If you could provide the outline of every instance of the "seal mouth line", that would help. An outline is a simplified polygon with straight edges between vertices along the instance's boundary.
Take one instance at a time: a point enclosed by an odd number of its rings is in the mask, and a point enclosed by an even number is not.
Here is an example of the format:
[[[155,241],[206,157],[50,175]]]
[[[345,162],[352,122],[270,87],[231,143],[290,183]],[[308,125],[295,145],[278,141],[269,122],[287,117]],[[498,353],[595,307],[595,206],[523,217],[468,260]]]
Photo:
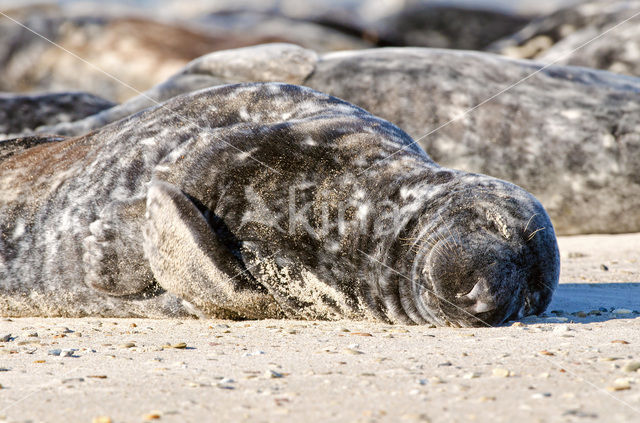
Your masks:
[[[282,173],[263,162],[253,157],[248,153],[203,128],[194,121],[171,110],[161,102],[155,99],[143,92],[130,85],[98,66],[81,57],[59,44],[20,22],[0,10],[0,15],[48,42],[66,53],[88,65],[139,95],[152,102],[157,106],[169,112],[184,122],[191,123],[201,130],[207,132],[217,140],[240,152],[248,155],[247,157],[268,169],[282,176]]]
[[[371,260],[378,263],[388,269],[397,274],[403,278],[413,283],[416,283],[436,297],[438,299],[445,302],[450,305],[458,309],[464,313],[472,317],[488,327],[492,327],[493,326],[482,319],[472,314],[460,307],[435,293],[434,291],[419,283],[414,281],[410,278],[378,260],[365,252],[358,248],[357,250]]]

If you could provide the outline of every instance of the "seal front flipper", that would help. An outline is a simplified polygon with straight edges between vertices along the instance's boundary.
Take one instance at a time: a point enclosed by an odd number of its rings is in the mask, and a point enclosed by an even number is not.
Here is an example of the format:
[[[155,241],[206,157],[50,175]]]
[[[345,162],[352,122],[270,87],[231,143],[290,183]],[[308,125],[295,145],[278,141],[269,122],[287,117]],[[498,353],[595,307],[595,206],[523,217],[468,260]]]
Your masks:
[[[83,240],[83,261],[85,273],[85,284],[110,295],[117,296],[131,295],[141,293],[153,283],[153,276],[143,253],[140,230],[142,226],[145,207],[145,197],[123,201],[115,201],[108,204],[100,213],[100,218],[89,225],[90,235]]]
[[[210,316],[232,318],[257,318],[280,317],[279,309],[274,300],[260,284],[254,280],[241,261],[219,237],[196,205],[179,188],[164,182],[155,182],[150,186],[147,196],[146,223],[144,227],[144,251],[156,280],[162,288],[186,300]]]

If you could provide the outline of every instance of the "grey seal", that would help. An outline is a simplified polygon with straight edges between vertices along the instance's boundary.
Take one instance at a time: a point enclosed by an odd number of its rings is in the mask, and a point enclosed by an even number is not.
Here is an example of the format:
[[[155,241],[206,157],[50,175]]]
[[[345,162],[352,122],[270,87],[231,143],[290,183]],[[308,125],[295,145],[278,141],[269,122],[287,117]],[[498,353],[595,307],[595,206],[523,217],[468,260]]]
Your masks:
[[[54,125],[63,122],[75,121],[112,107],[117,104],[88,93],[78,92],[60,92],[62,93],[30,94],[0,93],[0,138],[11,138],[10,134],[24,133],[44,125]]]
[[[0,90],[12,92],[39,91],[86,91],[117,102],[122,102],[138,94],[135,90],[145,90],[165,80],[195,58],[214,51],[272,42],[294,42],[319,51],[329,51],[370,47],[370,43],[321,25],[268,14],[227,13],[217,19],[213,17],[198,19],[159,19],[155,9],[150,13],[136,8],[104,4],[98,15],[94,7],[75,3],[41,6],[23,6],[3,13],[43,36],[42,38],[0,14]],[[81,57],[85,62],[71,55],[69,51]]]
[[[545,310],[559,279],[559,256],[553,227],[541,204],[523,189],[495,178],[438,167],[401,129],[348,103],[305,87],[282,84],[239,84],[208,89],[182,96],[86,135],[34,146],[0,161],[0,298],[4,315],[172,315],[191,312],[209,316],[242,318],[373,319],[389,322],[467,326],[492,325]]]
[[[553,62],[557,64],[590,67],[640,77],[640,65],[638,59],[638,51],[640,47],[640,30],[637,13],[640,9],[640,0],[625,1],[598,0],[577,3],[544,17],[535,20],[514,34],[499,40],[487,47],[487,50],[516,58],[532,58],[544,63]],[[579,52],[571,53],[579,48]]]
[[[607,72],[564,66],[553,66],[542,70],[542,64],[500,57],[492,54],[420,48],[391,48],[322,54],[288,44],[271,44],[261,46],[218,52],[198,58],[170,79],[126,103],[76,122],[43,128],[43,133],[80,134],[99,127],[180,93],[213,85],[239,81],[280,81],[308,86],[351,102],[397,125],[414,137],[435,161],[446,166],[490,175],[515,183],[533,193],[547,209],[559,234],[640,232],[640,162],[636,159],[640,153],[640,80]]]

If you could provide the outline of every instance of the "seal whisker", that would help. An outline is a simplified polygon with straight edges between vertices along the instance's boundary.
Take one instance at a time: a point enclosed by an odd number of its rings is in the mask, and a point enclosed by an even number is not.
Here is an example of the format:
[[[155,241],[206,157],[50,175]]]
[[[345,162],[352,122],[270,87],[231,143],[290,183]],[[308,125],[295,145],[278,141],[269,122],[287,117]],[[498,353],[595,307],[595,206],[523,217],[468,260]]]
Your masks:
[[[460,236],[460,234],[457,228],[454,228],[454,230],[457,236],[455,239],[457,244],[460,249],[465,249],[465,247]],[[457,257],[459,258],[461,257],[461,253],[459,249],[457,252]]]
[[[533,219],[534,217],[538,215],[538,213],[534,213],[529,219],[523,230],[523,233],[526,233],[526,229],[527,230],[529,225]]]
[[[531,233],[528,237],[527,242],[531,241],[534,237],[536,233],[545,229],[547,228],[543,227],[540,227],[542,228],[537,229]]]
[[[456,244],[455,238],[452,233],[450,227],[446,223],[442,217],[443,216],[439,213],[438,212],[438,216],[449,233],[450,237],[455,246]],[[451,250],[454,255],[458,256],[458,251],[454,248],[452,246]]]

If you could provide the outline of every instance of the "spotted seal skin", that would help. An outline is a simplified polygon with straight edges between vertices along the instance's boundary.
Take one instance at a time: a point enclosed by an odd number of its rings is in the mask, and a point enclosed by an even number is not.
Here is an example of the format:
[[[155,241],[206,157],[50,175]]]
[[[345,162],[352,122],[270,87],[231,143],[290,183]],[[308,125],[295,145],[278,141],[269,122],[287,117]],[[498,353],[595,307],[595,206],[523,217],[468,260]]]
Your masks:
[[[545,310],[559,279],[559,257],[553,227],[541,204],[522,188],[494,178],[439,167],[399,128],[339,99],[302,87],[283,84],[243,84],[217,87],[182,96],[84,136],[34,146],[0,162],[1,265],[0,284],[4,314],[81,315],[173,315],[192,311],[205,316],[242,318],[371,319],[389,322],[465,326],[491,325]]]

